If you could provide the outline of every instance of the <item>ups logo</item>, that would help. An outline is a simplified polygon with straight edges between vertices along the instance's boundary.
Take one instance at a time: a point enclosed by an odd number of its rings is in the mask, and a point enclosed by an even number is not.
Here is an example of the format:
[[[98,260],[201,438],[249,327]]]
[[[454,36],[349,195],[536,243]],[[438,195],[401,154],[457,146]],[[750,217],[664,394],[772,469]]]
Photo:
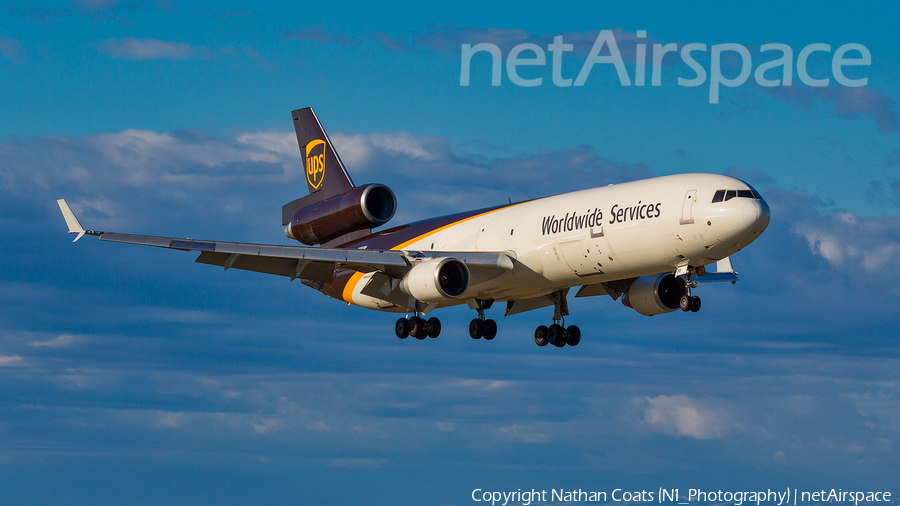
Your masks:
[[[324,178],[325,166],[325,156],[326,142],[320,139],[309,142],[306,146],[305,164],[308,183],[313,190],[318,190]]]

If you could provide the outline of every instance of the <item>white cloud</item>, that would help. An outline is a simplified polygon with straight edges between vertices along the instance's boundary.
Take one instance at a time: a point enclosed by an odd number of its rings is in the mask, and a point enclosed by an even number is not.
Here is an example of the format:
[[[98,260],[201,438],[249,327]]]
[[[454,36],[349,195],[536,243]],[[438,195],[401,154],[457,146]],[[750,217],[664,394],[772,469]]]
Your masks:
[[[52,339],[44,341],[32,341],[27,345],[33,347],[62,348],[70,347],[81,340],[79,337],[67,334],[61,334]]]
[[[118,39],[112,38],[101,41],[96,48],[99,52],[108,54],[112,57],[136,61],[143,60],[161,60],[182,61],[190,59],[207,60],[229,60],[242,67],[249,65],[256,69],[273,70],[277,68],[277,64],[270,62],[255,49],[250,47],[239,48],[229,45],[216,48],[149,38],[144,39],[128,38]]]
[[[817,99],[833,104],[835,113],[842,119],[851,120],[863,116],[868,116],[875,120],[877,126],[883,132],[897,131],[900,126],[900,117],[896,114],[897,102],[889,96],[867,87],[827,86],[823,87],[789,86],[764,88],[769,93],[778,98],[805,108],[810,109]]]
[[[530,443],[542,443],[548,441],[548,436],[545,434],[537,431],[533,425],[513,424],[499,427],[498,430],[503,437],[509,439],[516,441]]]
[[[480,392],[484,392],[507,389],[513,386],[513,383],[509,381],[493,380],[487,380],[471,378],[460,380],[457,386]]]
[[[660,395],[656,397],[644,399],[649,405],[644,412],[643,422],[654,431],[674,435],[690,437],[697,439],[722,439],[726,433],[728,424],[727,417],[701,402],[683,395],[671,396]]]
[[[170,133],[159,133],[143,130],[126,130],[121,132],[94,136],[88,140],[112,163],[130,168],[158,166],[169,161],[175,162],[182,166],[193,165],[212,167],[238,162],[254,162],[277,163],[286,156],[275,149],[281,147],[265,139],[264,135],[242,136],[237,139],[242,145],[234,145],[230,142],[204,138],[191,138]]]
[[[194,51],[190,45],[185,43],[178,43],[155,39],[137,39],[133,38],[115,39],[105,39],[98,50],[114,57],[132,60],[158,59],[183,60],[190,58],[194,55]]]
[[[66,368],[63,373],[54,377],[55,381],[63,388],[67,390],[92,389],[99,389],[107,387],[115,383],[119,377],[118,373],[98,368],[85,369],[77,368]]]
[[[156,411],[155,414],[157,417],[155,425],[162,428],[181,428],[188,420],[190,415],[186,413],[178,412],[160,411]]]
[[[0,140],[0,155],[6,163],[0,165],[0,188],[12,194],[43,192],[37,198],[67,197],[75,212],[91,223],[91,228],[117,230],[154,215],[145,209],[166,206],[163,212],[174,209],[172,205],[187,208],[196,216],[209,216],[213,211],[262,223],[270,219],[269,208],[263,206],[263,194],[248,189],[294,188],[280,196],[285,202],[307,193],[299,151],[294,132],[245,132],[219,139],[200,131],[157,132],[133,129],[78,137],[45,136]],[[646,166],[613,162],[603,159],[590,147],[493,158],[461,151],[446,138],[393,132],[367,135],[333,135],[334,143],[356,183],[376,181],[390,185],[402,203],[394,223],[405,222],[455,211],[572,190],[602,184],[638,179],[650,175]],[[565,169],[572,177],[552,178],[547,175]],[[448,185],[468,190],[446,192]],[[229,197],[220,198],[227,188]]]
[[[301,157],[296,136],[293,132],[245,132],[237,136],[237,142],[250,148],[254,148],[262,152],[273,153],[285,158],[295,158],[300,159]]]
[[[404,155],[410,158],[425,160],[434,160],[436,155],[428,150],[419,139],[406,132],[399,132],[394,134],[373,134],[369,136],[369,141],[375,146],[388,153],[396,155]]]
[[[22,362],[22,358],[18,355],[10,356],[4,356],[0,355],[0,367],[7,366],[12,366],[20,364]]]
[[[350,135],[337,133],[331,136],[336,149],[345,165],[349,168],[359,167],[364,168],[372,163],[376,154],[391,156],[401,156],[415,160],[431,161],[436,160],[442,153],[425,144],[422,139],[405,132],[397,132],[395,133],[363,134],[354,134]]]
[[[866,423],[873,424],[880,427],[888,427],[892,430],[900,430],[900,382],[882,382],[877,390],[870,391],[849,393],[844,395],[852,402],[857,413],[865,419]]]
[[[348,135],[337,133],[330,136],[336,149],[347,168],[364,168],[371,160],[375,152],[374,147],[368,137],[362,134]]]
[[[893,265],[894,260],[900,257],[900,242],[895,238],[900,237],[900,221],[897,217],[880,219],[865,218],[849,212],[839,212],[832,215],[826,220],[800,223],[795,228],[795,232],[805,238],[812,252],[822,257],[835,267],[841,267],[849,263],[857,265],[868,271],[873,272]]]
[[[284,420],[279,418],[266,418],[255,422],[250,422],[254,432],[258,434],[266,434],[280,429],[284,424]]]

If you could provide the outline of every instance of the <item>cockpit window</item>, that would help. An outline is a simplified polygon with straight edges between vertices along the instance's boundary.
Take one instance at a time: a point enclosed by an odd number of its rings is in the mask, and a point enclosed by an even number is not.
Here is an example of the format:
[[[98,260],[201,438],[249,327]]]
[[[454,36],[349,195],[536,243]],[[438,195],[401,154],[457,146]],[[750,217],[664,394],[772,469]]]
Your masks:
[[[747,190],[718,190],[716,191],[712,200],[713,203],[728,201],[734,198],[745,198],[762,200],[761,195],[754,189],[751,187]]]

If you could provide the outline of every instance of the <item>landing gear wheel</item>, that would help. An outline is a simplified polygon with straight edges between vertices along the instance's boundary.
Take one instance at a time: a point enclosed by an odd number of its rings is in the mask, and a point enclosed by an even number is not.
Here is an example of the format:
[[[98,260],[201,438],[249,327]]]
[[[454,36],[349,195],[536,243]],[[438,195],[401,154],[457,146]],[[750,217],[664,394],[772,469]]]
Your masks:
[[[485,328],[484,321],[478,318],[471,320],[469,327],[469,332],[470,336],[474,339],[479,339],[484,336]]]
[[[493,340],[497,333],[497,326],[496,322],[492,319],[484,320],[484,334],[483,336],[485,340]]]
[[[441,324],[439,318],[433,317],[428,319],[427,324],[427,333],[428,337],[435,338],[440,334],[441,330]]]
[[[692,296],[691,299],[690,307],[690,311],[695,312],[699,311],[699,310],[701,306],[701,301],[699,297],[697,296]]]
[[[409,334],[417,339],[421,340],[427,338],[426,324],[425,320],[416,316],[409,319]]]
[[[535,331],[534,336],[535,343],[542,348],[548,344],[548,327],[544,326],[538,326]]]
[[[406,339],[409,335],[409,321],[405,318],[399,318],[395,325],[395,332],[397,337],[401,339]]]
[[[564,332],[565,342],[570,346],[575,346],[579,344],[581,337],[580,327],[573,325],[566,328]]]
[[[548,339],[550,343],[557,347],[561,347],[565,346],[566,342],[564,335],[564,328],[558,324],[554,324],[549,327],[548,332]]]
[[[683,295],[680,300],[679,306],[680,305],[681,310],[686,312],[690,310],[691,308],[691,297],[688,295]]]

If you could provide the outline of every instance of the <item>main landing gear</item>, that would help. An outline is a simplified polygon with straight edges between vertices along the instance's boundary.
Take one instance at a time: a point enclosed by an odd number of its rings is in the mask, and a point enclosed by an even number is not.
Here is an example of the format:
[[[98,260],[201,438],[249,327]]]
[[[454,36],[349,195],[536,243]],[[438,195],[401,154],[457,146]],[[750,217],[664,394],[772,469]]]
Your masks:
[[[486,340],[492,340],[496,336],[498,328],[496,322],[492,319],[485,319],[484,310],[489,308],[493,305],[493,300],[476,300],[478,317],[472,320],[469,325],[469,335],[474,339],[479,339],[483,337]]]
[[[564,316],[569,314],[566,299],[566,291],[558,291],[548,295],[554,302],[554,311],[553,324],[549,327],[541,325],[536,328],[534,335],[535,342],[538,346],[545,347],[548,343],[560,348],[568,344],[570,346],[575,346],[580,343],[581,335],[580,328],[574,325],[565,328]]]
[[[412,336],[419,340],[423,340],[427,337],[435,338],[441,333],[441,324],[438,318],[433,317],[426,320],[417,314],[409,318],[400,318],[396,321],[395,328],[395,332],[398,338],[403,339],[409,336]]]

